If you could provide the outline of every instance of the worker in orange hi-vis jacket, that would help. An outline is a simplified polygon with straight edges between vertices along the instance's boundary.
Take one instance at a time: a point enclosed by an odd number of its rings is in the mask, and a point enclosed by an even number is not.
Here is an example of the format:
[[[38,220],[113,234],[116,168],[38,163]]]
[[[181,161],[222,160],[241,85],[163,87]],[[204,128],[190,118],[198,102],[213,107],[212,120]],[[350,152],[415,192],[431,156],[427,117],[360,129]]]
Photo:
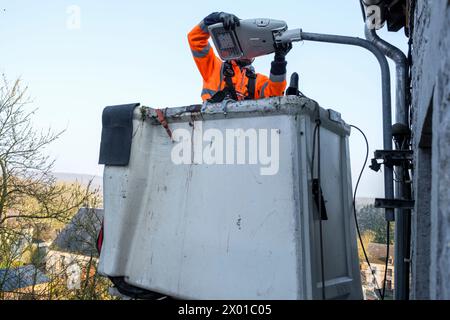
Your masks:
[[[209,41],[210,35],[208,31],[208,26],[222,22],[227,30],[233,29],[239,25],[239,18],[232,14],[221,12],[214,12],[206,17],[188,33],[188,38],[189,44],[196,64],[203,78],[203,89],[201,95],[203,101],[218,102],[222,101],[226,98],[237,100],[257,99],[283,95],[286,87],[286,68],[287,64],[285,57],[292,47],[292,43],[275,46],[275,55],[274,60],[271,65],[270,77],[255,72],[252,64],[254,60],[242,59],[225,62],[215,55]]]

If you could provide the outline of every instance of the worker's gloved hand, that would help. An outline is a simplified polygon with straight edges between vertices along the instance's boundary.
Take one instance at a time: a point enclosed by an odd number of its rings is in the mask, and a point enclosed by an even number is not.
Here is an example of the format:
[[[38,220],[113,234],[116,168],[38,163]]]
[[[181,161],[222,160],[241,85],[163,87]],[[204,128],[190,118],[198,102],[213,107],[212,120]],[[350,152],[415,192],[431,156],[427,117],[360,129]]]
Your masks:
[[[209,26],[218,23],[222,22],[223,23],[226,30],[235,29],[235,27],[240,25],[239,18],[235,15],[224,12],[214,12],[204,18],[204,22],[206,26]]]
[[[274,60],[271,64],[271,79],[272,81],[280,82],[280,79],[285,80],[286,75],[287,71],[286,66],[287,68],[287,62],[285,58],[288,53],[292,48],[292,43],[286,43],[284,44],[276,44],[274,45],[275,51],[275,55]],[[272,76],[273,76],[273,80],[272,80]]]
[[[292,43],[288,42],[290,43],[274,44],[275,50],[275,61],[285,61],[285,58],[286,56],[292,48]]]
[[[240,21],[238,17],[232,14],[231,14],[223,12],[220,15],[220,20],[223,24],[225,29],[228,30],[233,30],[238,26],[240,25]]]

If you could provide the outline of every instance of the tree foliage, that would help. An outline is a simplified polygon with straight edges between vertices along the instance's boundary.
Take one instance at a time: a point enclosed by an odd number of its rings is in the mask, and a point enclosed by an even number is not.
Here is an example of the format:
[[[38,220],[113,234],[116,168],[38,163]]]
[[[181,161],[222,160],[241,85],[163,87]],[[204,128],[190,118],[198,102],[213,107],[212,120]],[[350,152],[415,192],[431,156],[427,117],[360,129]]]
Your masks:
[[[36,110],[30,108],[31,101],[27,95],[27,87],[23,88],[19,79],[10,84],[3,74],[0,90],[0,172],[1,176],[0,193],[0,227],[10,219],[54,219],[66,222],[72,212],[79,207],[88,195],[81,195],[82,189],[70,190],[66,185],[56,183],[56,179],[51,173],[53,163],[45,153],[45,148],[61,136],[62,132],[54,133],[49,129],[45,131],[39,131],[34,128],[32,120]]]
[[[81,257],[79,261],[74,258],[71,264],[62,267],[49,273],[48,255],[40,250],[39,243],[43,241],[51,241],[57,229],[62,229],[71,219],[80,207],[97,207],[102,205],[99,190],[93,190],[90,185],[68,184],[58,183],[52,173],[53,161],[46,154],[46,148],[64,132],[55,133],[50,130],[37,131],[32,120],[36,110],[31,109],[31,101],[27,94],[27,88],[23,87],[20,80],[9,82],[3,74],[0,85],[0,269],[13,272],[23,265],[33,265],[37,272],[46,273],[50,281],[44,285],[33,282],[30,290],[11,293],[0,290],[0,299],[16,298],[23,299],[108,299],[108,281],[97,274],[97,258],[93,255]],[[69,290],[67,284],[68,271],[76,263],[82,269],[81,287]],[[92,220],[78,226],[92,232]],[[8,278],[8,272],[3,272],[3,280],[0,276],[0,289]]]
[[[366,205],[357,211],[358,221],[360,227],[361,233],[368,232],[373,233],[373,239],[371,239],[371,242],[379,243],[383,244],[387,242],[387,224],[385,218],[384,209],[376,208],[372,205]],[[394,244],[394,223],[390,223],[390,244]]]

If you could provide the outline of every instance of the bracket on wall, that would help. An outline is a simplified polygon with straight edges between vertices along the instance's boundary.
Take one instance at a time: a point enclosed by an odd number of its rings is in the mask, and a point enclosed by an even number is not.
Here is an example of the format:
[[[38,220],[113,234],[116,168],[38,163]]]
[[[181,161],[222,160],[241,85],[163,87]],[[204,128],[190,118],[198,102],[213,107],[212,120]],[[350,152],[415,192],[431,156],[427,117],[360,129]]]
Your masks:
[[[413,150],[376,150],[374,153],[374,157],[371,162],[372,162],[370,168],[376,172],[380,170],[382,164],[386,166],[391,168],[395,166],[405,166],[406,162],[409,169],[413,160]],[[382,163],[380,163],[376,160],[382,160]]]
[[[411,200],[391,199],[382,199],[378,198],[376,199],[375,200],[375,205],[374,203],[375,208],[394,209],[414,209],[415,201]]]
[[[321,214],[320,220],[328,220],[328,216],[326,208],[325,200],[323,196],[322,188],[319,184],[319,179],[313,179],[312,184],[312,190],[314,201],[316,205],[316,207],[319,211],[319,206],[321,206],[320,210]]]

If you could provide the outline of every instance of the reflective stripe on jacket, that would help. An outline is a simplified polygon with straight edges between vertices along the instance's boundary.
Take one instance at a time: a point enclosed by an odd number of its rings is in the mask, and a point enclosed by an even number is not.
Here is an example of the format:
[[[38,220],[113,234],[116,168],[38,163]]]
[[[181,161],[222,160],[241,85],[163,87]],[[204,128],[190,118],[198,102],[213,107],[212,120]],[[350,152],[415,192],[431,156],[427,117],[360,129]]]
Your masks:
[[[201,95],[203,101],[211,98],[215,93],[224,89],[225,85],[225,81],[222,69],[224,64],[219,57],[217,57],[208,41],[210,37],[207,27],[202,21],[191,30],[188,35],[188,40],[194,59],[203,79],[203,87]],[[261,74],[256,74],[255,99],[265,98],[275,96],[282,96],[286,87],[286,74],[278,75],[271,74],[270,78]],[[232,63],[233,69],[235,74],[232,80],[239,99],[244,99],[247,95],[248,76],[245,76],[246,70],[239,67],[234,60]]]

